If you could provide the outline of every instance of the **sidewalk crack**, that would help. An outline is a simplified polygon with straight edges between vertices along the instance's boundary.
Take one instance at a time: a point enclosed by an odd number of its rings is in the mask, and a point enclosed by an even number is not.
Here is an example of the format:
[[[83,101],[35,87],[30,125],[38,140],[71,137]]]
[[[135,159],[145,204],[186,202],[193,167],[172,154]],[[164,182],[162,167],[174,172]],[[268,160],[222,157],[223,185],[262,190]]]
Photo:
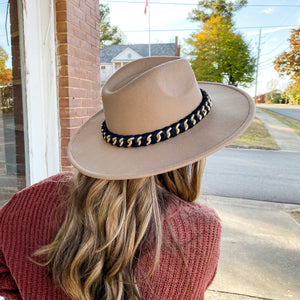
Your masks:
[[[275,300],[277,299],[271,298],[267,298],[255,296],[244,294],[237,293],[224,291],[209,289],[206,290],[208,291],[224,294],[232,295],[243,296],[256,299],[263,300]]]

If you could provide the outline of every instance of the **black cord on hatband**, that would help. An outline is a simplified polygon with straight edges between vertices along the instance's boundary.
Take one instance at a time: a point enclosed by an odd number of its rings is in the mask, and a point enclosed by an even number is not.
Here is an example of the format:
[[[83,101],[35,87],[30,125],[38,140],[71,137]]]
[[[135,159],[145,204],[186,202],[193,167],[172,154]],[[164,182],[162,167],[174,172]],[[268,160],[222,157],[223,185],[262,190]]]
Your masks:
[[[174,137],[183,132],[193,127],[203,119],[210,111],[212,106],[212,102],[206,91],[200,89],[203,98],[199,106],[188,115],[177,122],[163,128],[154,131],[136,135],[120,135],[110,132],[107,127],[105,121],[103,121],[101,129],[102,135],[105,141],[115,146],[122,147],[139,147],[157,143],[168,139]]]

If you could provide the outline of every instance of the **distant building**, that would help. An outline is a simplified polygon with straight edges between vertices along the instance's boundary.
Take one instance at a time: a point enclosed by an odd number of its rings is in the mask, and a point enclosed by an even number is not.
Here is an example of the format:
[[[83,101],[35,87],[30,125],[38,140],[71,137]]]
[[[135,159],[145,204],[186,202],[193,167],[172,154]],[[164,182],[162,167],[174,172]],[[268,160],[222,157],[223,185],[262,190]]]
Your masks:
[[[286,103],[287,105],[287,99],[285,95],[285,98],[283,94],[279,89],[275,89],[273,90],[268,92],[264,94],[258,95],[256,98],[256,100],[254,96],[255,103]]]
[[[128,63],[137,59],[149,56],[149,44],[132,44],[130,45],[117,45],[105,46],[101,49],[100,54],[100,71],[101,85],[102,87],[109,77],[117,70],[121,67]],[[151,44],[151,56],[180,56],[180,49],[177,43],[177,37],[174,43],[165,43]]]
[[[266,94],[262,94],[255,97],[253,97],[254,102],[257,103],[265,103],[266,101],[266,97],[268,93],[264,93]]]

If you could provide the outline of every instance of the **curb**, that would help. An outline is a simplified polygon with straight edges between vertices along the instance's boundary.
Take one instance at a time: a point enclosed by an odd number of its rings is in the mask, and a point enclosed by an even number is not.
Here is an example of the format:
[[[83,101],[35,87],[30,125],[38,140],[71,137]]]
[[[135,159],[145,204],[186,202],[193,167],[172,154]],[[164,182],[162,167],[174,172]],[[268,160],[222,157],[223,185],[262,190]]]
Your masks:
[[[205,300],[216,300],[214,299],[223,300],[229,300],[227,299],[234,300],[272,300],[274,299],[267,298],[263,298],[255,296],[232,293],[221,291],[212,290],[208,289],[205,294]]]
[[[210,204],[208,205],[213,206],[214,204],[218,205],[229,206],[236,206],[250,208],[261,208],[271,210],[295,211],[300,211],[300,204],[293,204],[276,202],[272,202],[264,201],[239,198],[226,197],[222,196],[206,195],[200,194],[199,198],[196,200],[201,203]]]
[[[232,144],[225,147],[225,148],[242,149],[252,149],[263,150],[267,150],[280,151],[280,149],[275,149],[277,148],[263,146],[253,145],[241,145],[237,144],[237,145]]]

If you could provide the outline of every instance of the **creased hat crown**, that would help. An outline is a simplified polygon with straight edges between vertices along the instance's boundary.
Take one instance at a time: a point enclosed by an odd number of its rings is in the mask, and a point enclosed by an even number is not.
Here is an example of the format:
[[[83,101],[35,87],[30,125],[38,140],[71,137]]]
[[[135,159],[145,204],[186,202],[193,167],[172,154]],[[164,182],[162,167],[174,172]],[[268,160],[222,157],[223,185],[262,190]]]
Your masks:
[[[202,96],[192,70],[189,64],[186,60],[179,57],[152,57],[152,58],[141,59],[125,66],[114,74],[107,82],[103,88],[102,93],[103,105],[105,116],[107,126],[111,132],[122,135],[131,135],[140,134],[162,128],[171,124],[183,118],[196,108],[202,100]]]
[[[72,164],[82,173],[95,178],[116,179],[139,178],[159,174],[182,167],[201,159],[221,149],[242,133],[250,125],[255,113],[255,106],[252,98],[241,90],[232,86],[210,82],[196,82],[192,70],[187,61],[179,57],[148,57],[129,63],[117,71],[107,82],[103,89],[103,98],[104,110],[99,111],[80,127],[71,139],[68,148],[68,156]],[[211,109],[205,110],[205,106],[211,100]],[[141,145],[146,135],[146,146]],[[147,143],[150,135],[152,131],[151,143]],[[139,138],[127,137],[136,134]],[[166,131],[160,128],[168,126]],[[138,143],[138,147],[134,147],[134,143]],[[168,137],[163,139],[163,133]],[[175,132],[173,125],[176,121]],[[104,124],[108,125],[103,131]],[[181,125],[181,118],[185,119]]]

